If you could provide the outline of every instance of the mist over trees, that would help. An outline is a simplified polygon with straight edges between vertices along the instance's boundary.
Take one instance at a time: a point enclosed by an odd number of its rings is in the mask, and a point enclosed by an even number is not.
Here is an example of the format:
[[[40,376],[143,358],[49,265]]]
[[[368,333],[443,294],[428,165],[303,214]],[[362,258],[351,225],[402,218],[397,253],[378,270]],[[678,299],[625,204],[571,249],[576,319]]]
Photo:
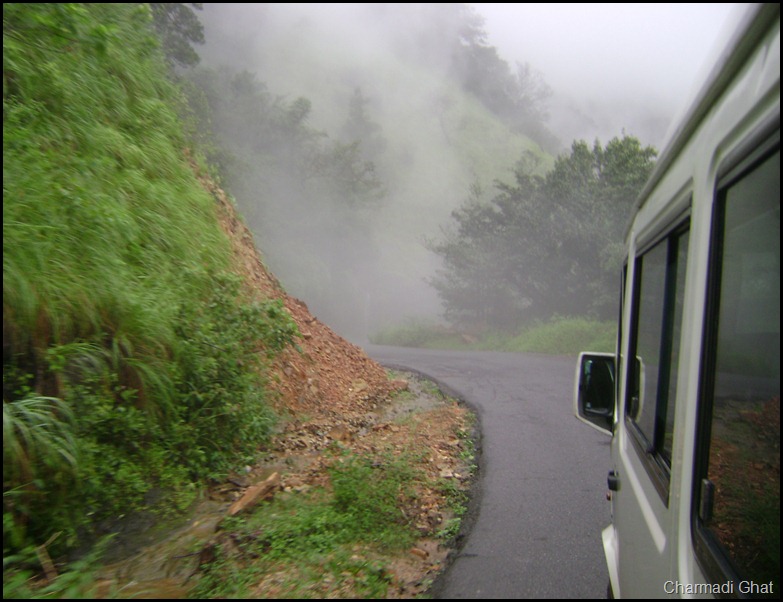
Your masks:
[[[441,239],[430,242],[430,248],[444,259],[444,266],[431,281],[443,301],[447,320],[458,325],[482,329],[512,329],[524,323],[560,316],[586,315],[600,319],[612,318],[616,309],[616,284],[622,260],[622,235],[632,203],[652,170],[656,151],[651,147],[645,147],[633,136],[612,139],[604,148],[597,140],[591,149],[584,141],[574,142],[570,153],[559,156],[553,169],[544,177],[531,177],[524,161],[517,164],[515,185],[497,184],[495,195],[487,203],[484,191],[474,188],[469,199],[451,215],[454,222]]]
[[[358,311],[355,303],[363,298],[355,277],[368,267],[376,251],[367,219],[385,195],[370,158],[382,151],[382,137],[367,115],[366,103],[359,93],[346,110],[347,141],[331,138],[308,124],[313,104],[304,97],[288,100],[275,96],[250,72],[201,69],[188,74],[190,101],[198,130],[204,133],[209,160],[218,167],[224,183],[238,201],[245,217],[255,230],[261,247],[279,271],[288,276],[284,281],[299,285],[300,295],[320,300],[320,307],[332,318]],[[323,291],[339,291],[342,308],[331,308],[335,296]],[[344,270],[350,264],[354,271]]]
[[[245,5],[208,5],[203,15],[206,37],[201,67],[186,72],[195,119],[227,186],[253,231],[269,265],[291,291],[341,334],[355,338],[413,316],[442,317],[458,327],[506,329],[557,315],[613,317],[622,231],[631,203],[651,169],[656,151],[630,136],[613,139],[605,147],[576,140],[568,153],[552,158],[561,145],[547,127],[551,91],[542,74],[525,62],[511,67],[487,41],[483,18],[467,4],[397,5],[266,5],[254,11]]]
[[[486,43],[486,34],[483,29],[484,20],[470,8],[457,4],[461,15],[460,44],[455,48],[450,69],[453,77],[461,83],[463,89],[474,96],[495,115],[513,130],[529,136],[549,152],[557,152],[561,143],[549,130],[546,125],[548,117],[548,102],[553,92],[546,82],[543,75],[528,63],[518,64],[513,68],[500,57],[496,48]]]
[[[472,183],[511,177],[512,162],[524,151],[537,157],[541,174],[552,160],[523,129],[545,131],[546,85],[530,67],[510,68],[486,42],[480,15],[466,5],[330,5],[326,8],[291,6],[206,6],[203,15],[206,43],[200,51],[203,66],[187,72],[200,131],[209,133],[213,141],[212,161],[218,165],[228,188],[254,232],[268,264],[294,294],[305,300],[316,314],[343,334],[358,337],[413,314],[436,316],[442,310],[435,291],[426,282],[441,261],[424,246],[424,239],[437,231]],[[344,23],[331,13],[349,12],[353,30],[341,36]]]

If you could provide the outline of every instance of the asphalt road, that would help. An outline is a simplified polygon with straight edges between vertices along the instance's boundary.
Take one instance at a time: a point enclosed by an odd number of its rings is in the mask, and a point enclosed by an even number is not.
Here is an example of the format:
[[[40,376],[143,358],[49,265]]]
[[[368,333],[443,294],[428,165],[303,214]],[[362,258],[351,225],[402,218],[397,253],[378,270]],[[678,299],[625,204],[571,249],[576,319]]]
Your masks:
[[[428,376],[449,393],[467,402],[478,414],[481,427],[481,450],[475,510],[467,540],[454,562],[432,590],[440,598],[605,598],[608,579],[601,542],[601,530],[610,522],[609,505],[605,498],[609,455],[609,438],[577,420],[572,413],[572,392],[576,358],[497,352],[461,352],[370,346],[364,347],[371,357],[387,367],[412,370]]]

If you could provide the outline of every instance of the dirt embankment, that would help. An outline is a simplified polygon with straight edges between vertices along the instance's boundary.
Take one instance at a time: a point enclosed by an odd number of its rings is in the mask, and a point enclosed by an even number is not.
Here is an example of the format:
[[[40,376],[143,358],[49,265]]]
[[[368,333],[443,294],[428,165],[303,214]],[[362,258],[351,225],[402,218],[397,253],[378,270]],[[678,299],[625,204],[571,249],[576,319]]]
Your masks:
[[[299,350],[291,349],[284,352],[271,369],[270,387],[276,392],[275,409],[285,420],[281,430],[275,437],[264,462],[214,489],[212,498],[235,506],[247,493],[248,489],[276,472],[274,488],[283,491],[298,491],[325,484],[333,455],[321,453],[334,444],[356,453],[372,453],[381,449],[399,453],[414,447],[420,452],[421,465],[417,467],[429,476],[433,487],[419,491],[414,506],[403,509],[423,537],[409,552],[387,561],[391,575],[388,597],[412,597],[425,592],[435,575],[443,569],[448,550],[431,537],[451,519],[448,503],[436,482],[451,478],[460,487],[466,487],[470,469],[466,464],[467,444],[456,434],[471,431],[471,417],[465,408],[441,396],[414,377],[392,379],[382,367],[367,356],[362,349],[344,340],[313,316],[304,303],[286,294],[277,280],[267,271],[260,258],[250,231],[238,217],[234,207],[223,191],[207,177],[199,177],[203,185],[217,201],[222,226],[232,243],[236,269],[248,285],[250,294],[263,298],[281,298],[300,330]],[[286,592],[277,591],[274,581],[261,581],[253,594],[259,597],[275,597]],[[311,592],[314,597],[339,596],[353,597],[351,590],[337,591],[332,588]],[[394,396],[405,389],[407,394]]]
[[[387,398],[400,384],[390,382],[384,369],[372,360],[358,347],[341,338],[327,326],[311,315],[305,303],[285,293],[279,282],[267,271],[260,258],[250,231],[238,217],[233,205],[222,190],[206,177],[201,177],[202,184],[217,201],[222,226],[232,243],[236,268],[254,295],[263,298],[281,298],[300,330],[302,338],[298,343],[302,351],[287,350],[277,362],[271,385],[279,394],[279,409],[294,415],[316,413],[340,415],[370,406],[379,400]]]

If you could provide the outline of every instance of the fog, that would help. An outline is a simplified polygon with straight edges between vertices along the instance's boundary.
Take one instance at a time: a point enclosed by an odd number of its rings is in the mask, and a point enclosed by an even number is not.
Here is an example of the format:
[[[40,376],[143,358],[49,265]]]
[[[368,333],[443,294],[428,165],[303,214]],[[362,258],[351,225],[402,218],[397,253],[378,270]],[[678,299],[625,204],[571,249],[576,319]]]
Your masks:
[[[726,31],[731,29],[738,5],[734,3],[666,4],[539,4],[531,3],[505,4],[487,3],[474,6],[485,17],[489,43],[498,47],[501,55],[510,62],[528,61],[542,71],[555,93],[552,126],[564,140],[607,138],[617,135],[623,128],[660,149],[671,121],[698,86]]]
[[[316,315],[346,337],[362,341],[367,334],[415,318],[440,319],[441,303],[429,282],[440,261],[425,245],[450,227],[450,213],[465,202],[472,188],[490,196],[495,180],[513,182],[513,167],[524,157],[533,173],[543,174],[574,139],[606,141],[625,132],[659,148],[672,117],[684,101],[729,14],[726,5],[556,5],[499,4],[471,5],[483,21],[485,40],[512,69],[526,64],[541,94],[533,100],[539,120],[511,129],[455,83],[450,67],[460,26],[458,5],[362,4],[206,4],[199,16],[205,27],[206,46],[197,48],[205,68],[252,72],[281,103],[303,97],[312,102],[306,125],[329,140],[349,142],[344,136],[351,100],[359,89],[368,117],[378,128],[378,148],[371,158],[382,186],[383,198],[364,207],[317,204],[318,199],[293,201],[295,195],[256,183],[237,195],[237,204],[246,217],[267,264],[291,293],[305,300]]]

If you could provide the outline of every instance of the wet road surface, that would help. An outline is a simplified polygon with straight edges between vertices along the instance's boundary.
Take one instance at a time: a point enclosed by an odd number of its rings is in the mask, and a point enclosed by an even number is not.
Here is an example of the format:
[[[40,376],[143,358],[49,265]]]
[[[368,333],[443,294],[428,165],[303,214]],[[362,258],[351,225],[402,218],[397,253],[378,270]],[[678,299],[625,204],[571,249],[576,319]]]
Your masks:
[[[610,522],[609,505],[605,498],[606,476],[609,465],[609,438],[575,419],[572,410],[573,381],[576,358],[517,353],[444,351],[388,347],[368,345],[364,347],[371,357],[387,367],[411,370],[424,374],[439,384],[445,392],[466,401],[478,414],[482,433],[475,515],[470,519],[471,530],[458,557],[432,590],[439,598],[605,598],[608,579],[601,542],[601,530]]]

